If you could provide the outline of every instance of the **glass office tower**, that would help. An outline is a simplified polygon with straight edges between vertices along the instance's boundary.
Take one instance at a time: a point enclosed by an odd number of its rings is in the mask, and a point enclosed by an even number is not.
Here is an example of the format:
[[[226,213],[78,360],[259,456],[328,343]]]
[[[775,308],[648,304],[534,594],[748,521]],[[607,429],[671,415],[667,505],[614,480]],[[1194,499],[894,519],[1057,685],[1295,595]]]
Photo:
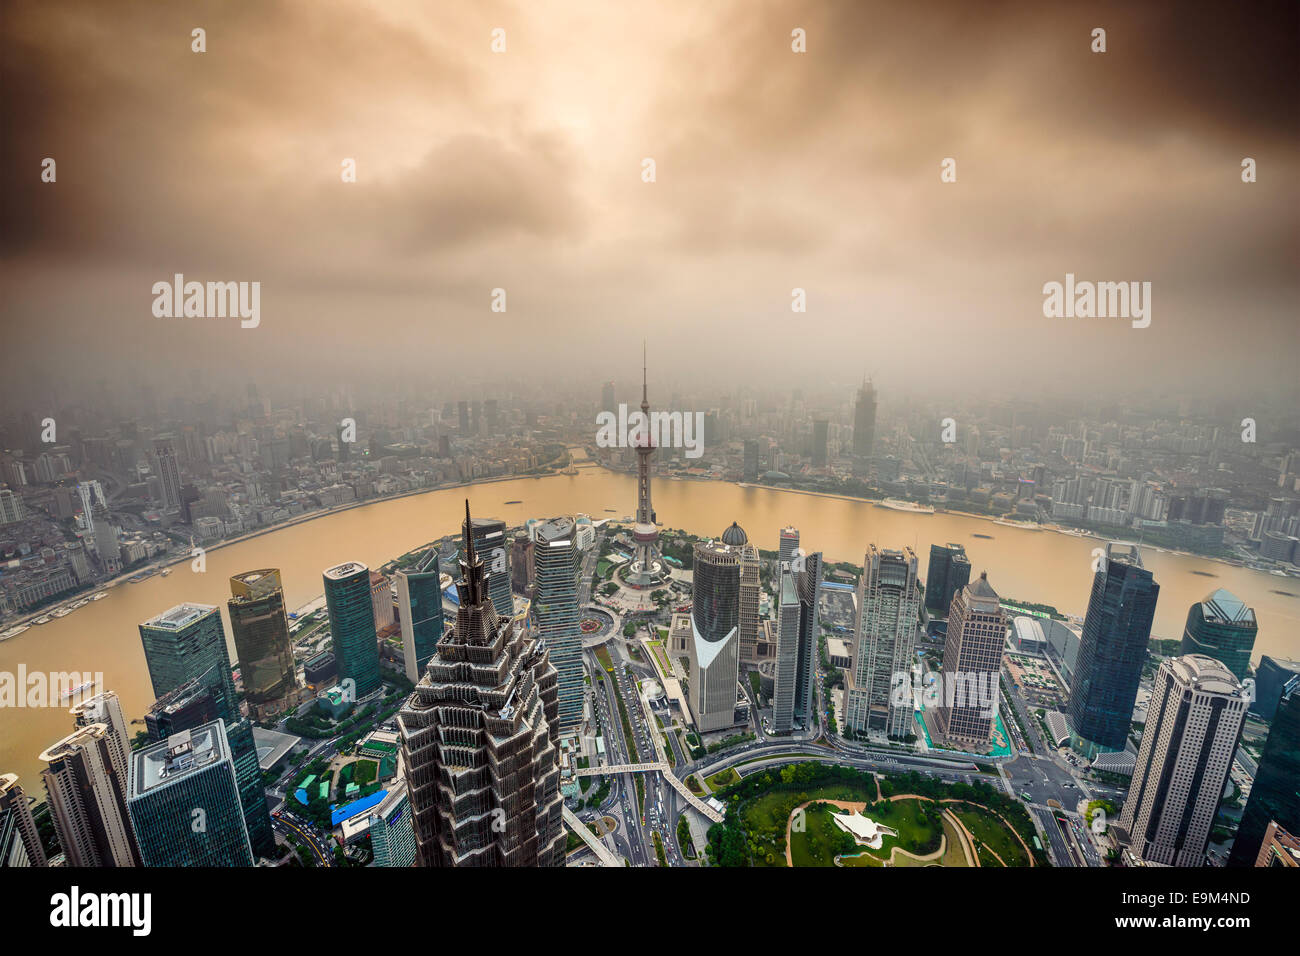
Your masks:
[[[418,681],[444,632],[444,620],[438,551],[432,547],[410,568],[396,572],[397,591],[402,639],[404,668],[407,678],[414,682]]]
[[[368,567],[360,562],[347,562],[324,571],[324,587],[333,643],[333,651],[338,662],[338,678],[340,683],[350,680],[356,701],[380,689],[380,675],[378,645]]]
[[[536,621],[536,636],[545,641],[552,662],[558,673],[559,725],[561,732],[577,728],[582,721],[585,695],[585,678],[582,661],[582,647],[577,590],[577,578],[581,564],[575,536],[576,528],[572,517],[557,517],[543,523],[535,528],[534,558],[537,590],[532,605]]]

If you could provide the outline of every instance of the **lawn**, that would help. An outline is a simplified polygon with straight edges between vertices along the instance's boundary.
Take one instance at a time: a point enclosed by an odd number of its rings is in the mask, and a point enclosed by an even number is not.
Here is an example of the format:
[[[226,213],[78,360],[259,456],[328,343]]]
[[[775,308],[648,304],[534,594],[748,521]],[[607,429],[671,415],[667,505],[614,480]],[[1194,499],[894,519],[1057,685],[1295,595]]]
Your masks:
[[[985,809],[972,804],[963,803],[948,805],[978,843],[985,845],[1000,857],[1007,867],[1023,867],[1031,865],[1029,859],[1019,841],[1001,820]],[[995,859],[985,862],[986,856],[981,852],[981,865],[998,865]]]
[[[898,836],[884,835],[881,849],[860,848],[859,853],[875,858],[876,863],[889,859],[895,845],[921,857],[938,849],[942,826],[936,819],[938,811],[932,804],[915,800],[881,801],[868,809],[865,814],[881,825],[897,831]],[[806,831],[791,833],[791,857],[795,866],[833,866],[833,856],[845,845],[838,835],[838,829],[832,820],[830,809],[809,810],[805,815]],[[871,861],[857,857],[849,865],[875,865]]]
[[[734,769],[728,768],[705,778],[705,782],[712,790],[716,790],[735,782],[739,777]]]

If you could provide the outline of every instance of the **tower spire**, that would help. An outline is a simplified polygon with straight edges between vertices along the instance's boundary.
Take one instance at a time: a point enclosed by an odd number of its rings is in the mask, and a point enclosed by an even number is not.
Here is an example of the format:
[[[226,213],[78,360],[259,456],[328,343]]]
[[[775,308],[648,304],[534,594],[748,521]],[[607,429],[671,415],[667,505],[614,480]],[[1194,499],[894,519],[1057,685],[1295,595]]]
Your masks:
[[[643,397],[641,406],[644,413],[649,410],[648,399],[648,382],[647,371],[646,348],[646,340],[643,339]]]

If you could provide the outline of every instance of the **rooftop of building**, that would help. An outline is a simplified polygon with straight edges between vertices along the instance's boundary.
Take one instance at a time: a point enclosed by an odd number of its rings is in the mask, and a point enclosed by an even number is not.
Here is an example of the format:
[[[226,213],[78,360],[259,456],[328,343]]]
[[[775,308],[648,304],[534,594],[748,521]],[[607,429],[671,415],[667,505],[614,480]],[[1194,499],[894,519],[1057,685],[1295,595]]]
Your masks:
[[[179,630],[216,611],[215,606],[195,603],[184,603],[175,606],[168,610],[144,622],[143,626],[155,629]]]
[[[748,537],[746,533],[743,529],[737,522],[733,521],[731,525],[722,533],[721,539],[723,543],[731,546],[742,546],[748,543]]]
[[[1255,612],[1227,589],[1219,588],[1207,596],[1200,604],[1204,620],[1243,626],[1256,626]]]
[[[1244,693],[1243,686],[1222,661],[1204,655],[1190,654],[1170,660],[1170,665],[1177,678],[1198,692],[1238,696]]]
[[[342,580],[364,572],[368,580],[369,571],[368,567],[364,564],[360,562],[345,562],[324,571],[324,577],[328,580]]]
[[[231,757],[222,721],[212,721],[198,727],[173,734],[165,740],[148,746],[132,754],[132,771],[130,775],[130,798],[135,798],[175,782]]]

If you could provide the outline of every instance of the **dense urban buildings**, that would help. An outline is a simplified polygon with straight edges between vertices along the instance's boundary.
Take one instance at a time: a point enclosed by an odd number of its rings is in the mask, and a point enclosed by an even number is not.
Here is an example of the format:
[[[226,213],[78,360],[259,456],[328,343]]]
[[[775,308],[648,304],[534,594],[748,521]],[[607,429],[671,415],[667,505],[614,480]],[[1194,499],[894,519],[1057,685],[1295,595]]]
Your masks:
[[[234,768],[234,761],[222,721],[216,720],[176,734],[133,753],[128,807],[144,866],[195,866],[228,867],[253,866],[254,860]]]
[[[536,624],[535,634],[545,645],[558,675],[558,721],[560,732],[576,729],[582,721],[586,694],[586,678],[582,660],[582,645],[577,588],[582,559],[577,544],[575,523],[569,516],[551,518],[535,527],[534,554],[536,591],[532,606]]]
[[[444,632],[443,597],[438,550],[431,547],[411,567],[399,570],[396,575],[398,608],[401,629],[404,673],[411,682],[418,681]]]
[[[1247,678],[1257,630],[1254,611],[1225,589],[1220,588],[1211,593],[1202,601],[1191,606],[1182,639],[1182,653],[1206,655],[1223,662],[1238,680]]]
[[[297,689],[292,643],[289,632],[279,569],[263,569],[235,575],[230,580],[231,596],[227,606],[245,698],[254,717],[273,716],[297,702]]]
[[[777,637],[773,698],[772,730],[779,734],[811,726],[816,720],[815,668],[820,634],[818,614],[822,572],[822,554],[814,553],[796,561],[780,563],[778,572]]]
[[[1270,822],[1275,822],[1293,834],[1300,833],[1300,737],[1300,676],[1287,683],[1277,704],[1276,709],[1228,861],[1228,866],[1253,866],[1259,854],[1262,841]]]
[[[935,722],[939,733],[958,749],[983,749],[990,745],[996,721],[999,681],[1007,632],[1007,620],[997,594],[988,581],[986,572],[974,582],[963,586],[954,598],[948,616],[945,650],[939,679],[942,683],[941,705],[935,709]]]
[[[431,867],[478,866],[562,866],[566,839],[561,824],[561,796],[559,792],[557,674],[541,641],[515,629],[515,621],[499,618],[487,592],[484,565],[467,530],[463,539],[456,623],[438,646],[414,692],[399,712],[398,721],[419,864]],[[466,529],[470,527],[469,505],[466,501]]]
[[[1130,852],[1143,861],[1175,866],[1203,866],[1210,830],[1219,807],[1249,704],[1241,684],[1223,662],[1201,654],[1163,660],[1158,668],[1135,770],[1118,826],[1130,841]]]
[[[1077,668],[1067,715],[1077,749],[1092,756],[1098,752],[1123,750],[1127,742],[1141,673],[1145,658],[1160,587],[1143,566],[1138,548],[1110,543],[1099,560],[1084,621]]]
[[[359,700],[380,689],[380,670],[369,568],[358,562],[347,562],[324,571],[325,594],[333,642],[333,651],[338,661],[339,682]]]
[[[913,733],[913,702],[910,695],[903,701],[895,701],[895,687],[910,680],[914,642],[919,623],[921,596],[917,573],[917,559],[913,549],[883,550],[872,544],[866,552],[857,594],[858,604],[851,669],[846,673],[845,708],[845,728],[855,734],[879,733],[892,738],[904,738]]]

